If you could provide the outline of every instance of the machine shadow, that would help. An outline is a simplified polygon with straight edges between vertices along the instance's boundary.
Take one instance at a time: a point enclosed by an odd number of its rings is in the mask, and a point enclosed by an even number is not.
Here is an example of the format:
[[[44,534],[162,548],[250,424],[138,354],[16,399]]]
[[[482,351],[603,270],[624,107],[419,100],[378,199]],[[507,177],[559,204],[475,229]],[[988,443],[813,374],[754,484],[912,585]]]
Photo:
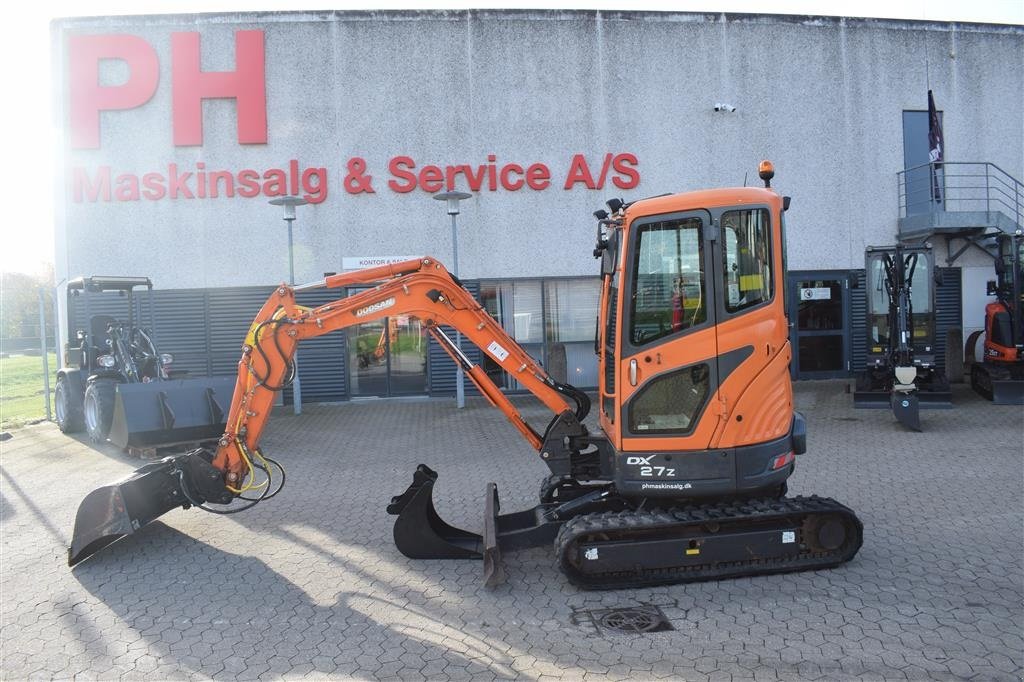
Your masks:
[[[506,678],[521,675],[511,668],[515,651],[495,647],[445,621],[443,610],[391,601],[359,591],[338,590],[327,600],[325,591],[316,589],[317,599],[257,557],[228,553],[156,521],[132,536],[129,542],[116,543],[74,569],[74,577],[93,596],[111,609],[120,623],[99,631],[93,619],[76,617],[72,612],[60,614],[91,654],[112,658],[114,666],[142,640],[147,655],[165,666],[175,667],[187,676],[224,677],[291,674],[395,676],[401,670],[440,674],[445,667],[461,668],[470,676],[483,675]],[[350,575],[364,574],[356,563],[333,554],[333,567]],[[417,591],[416,586],[404,585],[402,591]],[[187,555],[188,561],[172,560]],[[396,593],[399,585],[388,585]]]

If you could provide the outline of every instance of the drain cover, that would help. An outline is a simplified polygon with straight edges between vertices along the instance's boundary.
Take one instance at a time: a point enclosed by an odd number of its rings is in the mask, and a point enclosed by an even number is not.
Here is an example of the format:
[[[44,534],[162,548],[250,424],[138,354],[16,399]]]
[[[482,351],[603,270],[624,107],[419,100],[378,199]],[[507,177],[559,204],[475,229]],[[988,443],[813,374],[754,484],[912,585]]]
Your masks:
[[[581,621],[588,622],[599,631],[604,630],[633,633],[643,633],[675,630],[663,612],[658,606],[651,604],[641,604],[632,606],[584,611],[575,613],[573,619],[579,625]]]

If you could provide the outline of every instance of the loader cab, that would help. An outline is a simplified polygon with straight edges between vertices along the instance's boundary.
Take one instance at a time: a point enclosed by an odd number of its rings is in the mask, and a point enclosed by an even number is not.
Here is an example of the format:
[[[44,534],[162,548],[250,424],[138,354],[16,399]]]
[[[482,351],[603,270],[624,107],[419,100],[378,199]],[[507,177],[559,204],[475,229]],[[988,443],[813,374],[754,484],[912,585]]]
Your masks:
[[[149,331],[143,327],[144,321],[135,290],[143,289],[147,292],[148,326],[152,330],[154,319],[151,279],[144,277],[110,276],[77,277],[68,282],[68,340],[64,349],[64,366],[79,368],[89,376],[109,376],[120,381],[147,381],[166,377],[170,369],[170,356],[166,356],[166,368],[161,361]]]
[[[605,273],[601,303],[603,317],[598,341],[600,424],[617,451],[644,453],[728,450],[717,454],[728,477],[737,476],[731,448],[765,442],[788,435],[793,421],[791,388],[788,370],[790,352],[783,296],[783,243],[780,235],[783,198],[767,188],[735,188],[656,197],[624,205],[612,215],[618,218],[614,272]]]

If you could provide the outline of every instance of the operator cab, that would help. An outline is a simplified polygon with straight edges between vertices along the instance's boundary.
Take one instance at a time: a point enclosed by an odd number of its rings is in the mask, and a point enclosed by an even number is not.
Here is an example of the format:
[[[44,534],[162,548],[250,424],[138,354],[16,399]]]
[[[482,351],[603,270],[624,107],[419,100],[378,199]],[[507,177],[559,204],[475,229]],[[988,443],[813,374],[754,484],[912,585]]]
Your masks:
[[[598,340],[600,424],[621,456],[615,479],[620,490],[644,491],[653,496],[693,497],[723,495],[737,490],[777,490],[792,471],[793,435],[796,430],[788,371],[790,352],[783,294],[784,244],[782,237],[783,198],[769,188],[772,170],[767,168],[764,188],[734,188],[661,196],[629,203],[609,202],[610,214],[597,216],[607,231],[594,254],[602,256],[604,321]]]

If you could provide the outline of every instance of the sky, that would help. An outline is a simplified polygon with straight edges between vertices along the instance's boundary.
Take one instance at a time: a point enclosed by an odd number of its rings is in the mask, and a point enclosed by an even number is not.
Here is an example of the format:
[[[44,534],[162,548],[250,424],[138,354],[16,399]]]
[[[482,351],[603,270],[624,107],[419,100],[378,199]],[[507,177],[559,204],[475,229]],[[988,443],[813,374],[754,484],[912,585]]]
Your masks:
[[[56,17],[277,10],[357,9],[433,9],[538,8],[715,12],[795,14],[974,22],[1024,25],[1024,0],[819,0],[775,0],[767,10],[765,0],[676,0],[670,3],[645,0],[598,0],[547,2],[516,0],[501,2],[449,0],[445,2],[380,1],[264,0],[37,0],[10,5],[0,26],[0,52],[4,61],[5,100],[2,118],[7,127],[3,159],[0,163],[0,187],[4,187],[4,220],[0,227],[0,270],[41,274],[53,260],[54,170],[59,130],[49,110],[54,85],[51,78],[49,22]]]

